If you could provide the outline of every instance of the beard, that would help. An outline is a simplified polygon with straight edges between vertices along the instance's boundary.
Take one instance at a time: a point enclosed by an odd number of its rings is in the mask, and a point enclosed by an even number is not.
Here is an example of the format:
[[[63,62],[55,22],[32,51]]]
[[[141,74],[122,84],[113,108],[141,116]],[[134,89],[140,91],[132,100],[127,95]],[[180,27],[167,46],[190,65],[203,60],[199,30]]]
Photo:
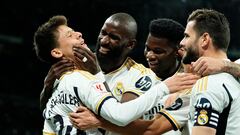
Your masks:
[[[99,39],[96,44],[96,48],[95,53],[96,51],[97,58],[100,64],[105,64],[103,63],[108,64],[110,62],[115,61],[121,58],[122,54],[124,50],[124,45],[116,45],[113,47],[105,47],[110,50],[108,53],[104,54],[99,51],[100,47],[101,47]]]
[[[195,49],[195,50],[191,47],[187,49],[186,52],[185,56],[183,58],[183,63],[186,64],[191,64],[191,62],[194,62],[200,57],[199,54],[198,50]]]

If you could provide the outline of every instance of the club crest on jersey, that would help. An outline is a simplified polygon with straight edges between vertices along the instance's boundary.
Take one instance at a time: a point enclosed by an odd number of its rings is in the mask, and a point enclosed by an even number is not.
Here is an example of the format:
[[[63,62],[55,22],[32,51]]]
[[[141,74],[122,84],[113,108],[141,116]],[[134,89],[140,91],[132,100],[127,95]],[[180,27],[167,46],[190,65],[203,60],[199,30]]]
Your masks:
[[[201,98],[197,100],[195,107],[195,108],[199,108],[210,109],[212,108],[212,106],[210,102],[207,98],[201,97]]]
[[[168,110],[178,110],[180,107],[181,109],[181,107],[183,104],[183,100],[180,98],[179,98],[169,107],[165,109]]]
[[[125,90],[124,89],[122,82],[117,82],[117,83],[114,89],[114,93],[119,96],[123,94]]]
[[[147,91],[151,86],[152,85],[152,81],[150,77],[146,76],[141,77],[135,84],[135,87],[138,88],[143,91]]]
[[[207,124],[209,119],[207,113],[209,113],[205,110],[203,108],[200,112],[199,117],[198,115],[197,121],[199,125],[203,125]]]

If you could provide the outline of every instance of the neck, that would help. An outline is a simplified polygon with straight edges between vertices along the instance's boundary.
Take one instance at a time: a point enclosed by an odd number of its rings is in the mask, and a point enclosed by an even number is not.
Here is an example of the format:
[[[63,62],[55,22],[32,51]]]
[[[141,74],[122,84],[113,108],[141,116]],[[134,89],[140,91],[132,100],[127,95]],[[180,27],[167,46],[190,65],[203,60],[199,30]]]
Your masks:
[[[215,58],[220,59],[228,59],[226,52],[225,52],[222,50],[218,50],[210,51],[212,50],[208,51],[205,51],[202,56]]]
[[[108,60],[110,59],[99,62],[99,64],[103,72],[106,74],[115,70],[121,67],[127,58],[123,59],[122,58],[120,59],[114,59]]]
[[[181,64],[182,63],[178,60],[177,59],[173,67],[173,68],[166,69],[165,71],[162,71],[158,73],[156,73],[157,76],[163,80],[164,80],[169,77],[170,77],[175,74],[178,70]]]

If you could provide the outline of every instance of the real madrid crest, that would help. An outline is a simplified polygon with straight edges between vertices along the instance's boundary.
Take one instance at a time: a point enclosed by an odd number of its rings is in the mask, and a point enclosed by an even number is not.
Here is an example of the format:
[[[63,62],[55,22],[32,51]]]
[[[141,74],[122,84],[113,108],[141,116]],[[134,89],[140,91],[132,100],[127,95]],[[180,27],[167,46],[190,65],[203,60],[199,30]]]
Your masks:
[[[206,125],[204,124],[208,123],[209,118],[208,117],[207,113],[209,113],[207,111],[203,109],[204,110],[201,110],[199,115],[197,119],[198,124],[201,125]]]
[[[124,88],[122,82],[117,82],[117,83],[114,89],[114,93],[118,96],[122,95],[124,92]]]

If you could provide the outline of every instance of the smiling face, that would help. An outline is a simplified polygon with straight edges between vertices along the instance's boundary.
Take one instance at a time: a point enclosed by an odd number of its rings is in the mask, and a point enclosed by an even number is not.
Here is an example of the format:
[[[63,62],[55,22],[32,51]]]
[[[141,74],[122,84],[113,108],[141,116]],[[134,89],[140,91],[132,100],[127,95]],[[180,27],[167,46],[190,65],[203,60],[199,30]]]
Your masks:
[[[164,72],[171,71],[171,69],[176,68],[177,54],[177,48],[175,48],[171,45],[172,43],[166,38],[159,38],[155,37],[150,34],[149,34],[145,44],[145,47],[144,54],[148,63],[149,67],[157,74],[163,74]],[[163,76],[158,76],[161,77]]]
[[[201,38],[199,37],[202,37],[198,35],[194,28],[195,22],[196,21],[189,21],[187,24],[184,34],[185,35],[181,42],[180,43],[181,47],[184,49],[185,53],[183,57],[183,63],[186,64],[190,64],[195,61],[199,58],[201,54],[201,50],[200,46],[201,44],[200,40]]]
[[[65,57],[70,59],[74,61],[73,46],[83,46],[87,47],[88,46],[84,43],[84,39],[82,38],[82,34],[80,32],[76,32],[72,29],[69,27],[65,25],[60,25],[57,29],[57,38],[58,46],[52,50],[52,53],[54,57],[59,58]]]
[[[125,51],[124,49],[129,40],[128,39],[127,37],[125,28],[118,22],[109,20],[107,20],[104,24],[102,28],[98,37],[97,47],[97,51],[100,57],[118,57],[122,54],[121,53]]]
[[[99,34],[96,46],[96,52],[99,63],[103,71],[104,70],[106,73],[107,68],[112,68],[112,67],[121,65],[125,60],[131,50],[131,44],[131,40],[129,36],[129,31],[126,27],[125,23],[117,20],[112,20],[114,19],[110,18],[106,20]],[[114,64],[112,65],[108,64],[110,63]],[[114,62],[114,63],[111,62],[115,61]]]

